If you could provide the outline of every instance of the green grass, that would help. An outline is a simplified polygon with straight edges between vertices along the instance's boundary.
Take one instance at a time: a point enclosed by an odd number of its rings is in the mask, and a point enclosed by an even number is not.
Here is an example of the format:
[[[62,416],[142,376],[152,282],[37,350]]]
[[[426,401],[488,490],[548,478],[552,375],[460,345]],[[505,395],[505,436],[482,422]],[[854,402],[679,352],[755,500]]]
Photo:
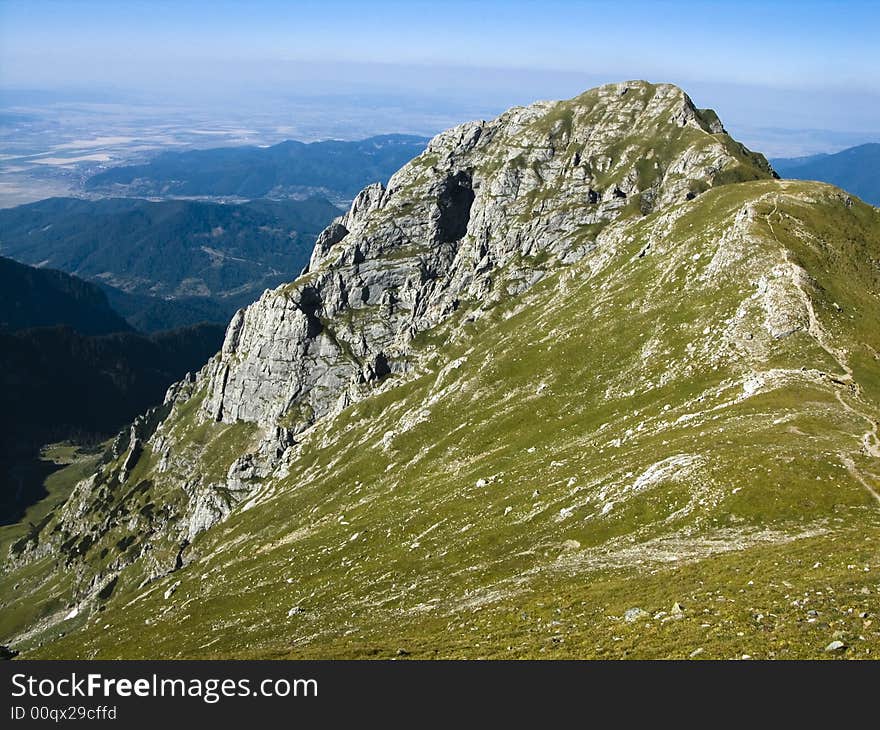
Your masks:
[[[860,438],[878,412],[876,326],[880,313],[870,261],[880,255],[880,229],[869,211],[846,208],[832,187],[767,181],[720,187],[680,207],[672,224],[656,215],[621,223],[600,234],[593,260],[555,270],[517,301],[499,305],[475,322],[463,325],[466,309],[416,341],[426,360],[406,383],[389,378],[383,389],[306,433],[272,492],[199,536],[190,547],[194,562],[143,587],[145,559],[124,572],[103,610],[83,618],[61,639],[37,635],[17,645],[33,657],[389,657],[402,647],[414,657],[685,657],[701,647],[700,657],[826,657],[824,647],[839,635],[850,647],[844,657],[875,656],[880,647],[873,609],[880,586],[878,504],[844,464],[847,457],[875,484],[877,467],[860,452]],[[756,278],[787,257],[800,263],[816,281],[809,296],[833,346],[847,346],[858,392],[834,381],[841,367],[806,331],[775,340],[764,328]],[[179,452],[192,451],[193,472],[221,473],[256,437],[244,426],[200,422],[196,397],[173,414],[168,429]],[[33,620],[33,596],[44,613],[52,608],[41,584],[49,565],[43,561],[7,577],[28,589],[4,606],[6,633]],[[147,498],[156,504],[182,499],[147,455],[139,477],[156,483],[118,497],[130,513]],[[686,606],[683,618],[626,623],[620,617],[629,608],[668,613],[676,600]],[[749,397],[741,397],[748,374],[776,368],[785,374]],[[746,206],[754,210],[747,243],[723,232]]]

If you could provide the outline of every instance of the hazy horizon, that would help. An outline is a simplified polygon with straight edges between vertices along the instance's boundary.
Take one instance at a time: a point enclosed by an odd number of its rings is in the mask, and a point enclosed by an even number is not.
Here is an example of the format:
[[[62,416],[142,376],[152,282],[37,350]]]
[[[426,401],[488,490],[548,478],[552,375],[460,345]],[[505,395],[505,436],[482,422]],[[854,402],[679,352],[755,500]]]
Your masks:
[[[265,0],[247,3],[200,1],[107,3],[0,0],[0,205],[66,192],[95,166],[123,164],[163,149],[274,143],[282,140],[355,139],[383,133],[434,134],[466,120],[491,118],[513,105],[570,97],[603,83],[636,79],[675,83],[687,91],[698,106],[715,108],[731,135],[769,157],[793,157],[829,152],[880,139],[880,59],[874,49],[880,9],[876,3],[780,2],[769,7],[759,2],[630,2],[624,7],[595,2],[449,1],[441,7],[422,1],[381,0],[368,6],[345,0],[295,3]]]

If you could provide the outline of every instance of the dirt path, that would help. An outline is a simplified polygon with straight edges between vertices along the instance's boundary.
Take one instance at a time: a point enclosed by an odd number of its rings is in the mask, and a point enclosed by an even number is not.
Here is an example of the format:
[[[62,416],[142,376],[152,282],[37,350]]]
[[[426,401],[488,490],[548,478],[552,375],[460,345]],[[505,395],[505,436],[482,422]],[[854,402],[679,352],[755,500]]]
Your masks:
[[[861,402],[860,389],[854,379],[852,369],[848,363],[846,350],[834,347],[816,315],[812,300],[807,292],[802,292],[809,319],[808,332],[825,352],[839,365],[844,374],[838,375],[834,378],[849,387],[854,400]],[[860,437],[861,446],[868,456],[880,459],[880,436],[878,436],[878,423],[866,412],[847,402],[840,390],[836,388],[835,395],[838,401],[847,412],[865,421],[870,425],[870,429]],[[865,487],[875,500],[880,504],[880,495],[859,470],[850,456],[843,452],[837,455],[854,478]],[[793,263],[789,260],[787,248],[779,241],[771,219],[776,216],[781,222],[782,216],[778,208],[778,198],[773,197],[773,210],[765,216],[772,235],[781,248],[787,263]]]
[[[871,486],[858,469],[850,457],[842,453],[839,456],[839,457],[850,473],[856,480],[860,482],[880,505],[880,494]]]

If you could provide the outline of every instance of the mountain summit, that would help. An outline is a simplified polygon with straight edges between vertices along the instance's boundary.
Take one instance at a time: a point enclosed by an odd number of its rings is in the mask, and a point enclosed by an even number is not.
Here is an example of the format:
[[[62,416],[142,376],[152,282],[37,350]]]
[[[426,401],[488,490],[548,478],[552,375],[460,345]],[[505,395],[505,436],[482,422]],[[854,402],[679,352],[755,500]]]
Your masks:
[[[384,186],[369,185],[319,237],[306,272],[234,315],[221,352],[118,438],[98,472],[79,484],[65,505],[10,549],[5,575],[3,640],[33,656],[391,656],[401,647],[414,656],[689,656],[809,656],[822,651],[834,632],[863,650],[880,650],[880,635],[857,616],[876,590],[877,474],[880,380],[880,213],[828,185],[777,180],[766,160],[729,137],[714,112],[698,109],[677,86],[631,82],[600,87],[569,101],[539,103],[443,132]],[[807,605],[827,619],[808,623]]]
[[[267,426],[285,418],[296,432],[316,418],[345,407],[384,375],[408,370],[411,340],[463,307],[475,307],[475,314],[531,287],[555,263],[574,263],[596,248],[596,237],[610,222],[689,200],[716,184],[771,177],[768,163],[728,137],[713,113],[698,111],[680,88],[634,83],[599,88],[565,103],[543,103],[512,110],[493,121],[466,124],[437,136],[424,153],[392,177],[387,188],[373,184],[358,195],[348,213],[320,234],[306,274],[291,285],[266,294],[258,305],[238,313],[230,325],[222,354],[210,376],[205,413],[228,424],[241,420]]]

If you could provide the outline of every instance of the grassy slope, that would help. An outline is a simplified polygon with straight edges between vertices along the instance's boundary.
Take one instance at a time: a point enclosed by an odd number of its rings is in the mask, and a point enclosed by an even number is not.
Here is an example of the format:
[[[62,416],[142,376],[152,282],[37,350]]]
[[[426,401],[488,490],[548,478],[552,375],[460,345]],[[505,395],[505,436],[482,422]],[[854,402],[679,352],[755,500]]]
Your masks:
[[[817,657],[832,639],[842,637],[854,657],[880,653],[880,633],[870,614],[880,592],[880,507],[868,487],[878,488],[877,461],[862,448],[880,404],[878,272],[880,244],[878,213],[865,205],[847,206],[841,193],[825,185],[769,181],[719,187],[667,214],[613,227],[591,259],[555,272],[507,310],[498,307],[472,325],[453,321],[424,337],[424,375],[370,398],[310,432],[285,479],[195,541],[195,562],[143,589],[118,589],[103,612],[69,622],[68,635],[29,654],[65,657],[389,657],[402,647],[416,657],[682,657],[701,647],[701,657]],[[799,264],[813,277],[808,296],[821,329],[819,340],[802,327],[775,338],[766,333],[762,318],[798,308],[788,300],[801,291],[749,278],[786,262]],[[636,605],[659,618],[625,623],[622,612]],[[41,568],[2,579],[38,582]],[[675,600],[686,607],[681,618],[667,618]],[[752,216],[745,227],[732,225],[742,210]]]

